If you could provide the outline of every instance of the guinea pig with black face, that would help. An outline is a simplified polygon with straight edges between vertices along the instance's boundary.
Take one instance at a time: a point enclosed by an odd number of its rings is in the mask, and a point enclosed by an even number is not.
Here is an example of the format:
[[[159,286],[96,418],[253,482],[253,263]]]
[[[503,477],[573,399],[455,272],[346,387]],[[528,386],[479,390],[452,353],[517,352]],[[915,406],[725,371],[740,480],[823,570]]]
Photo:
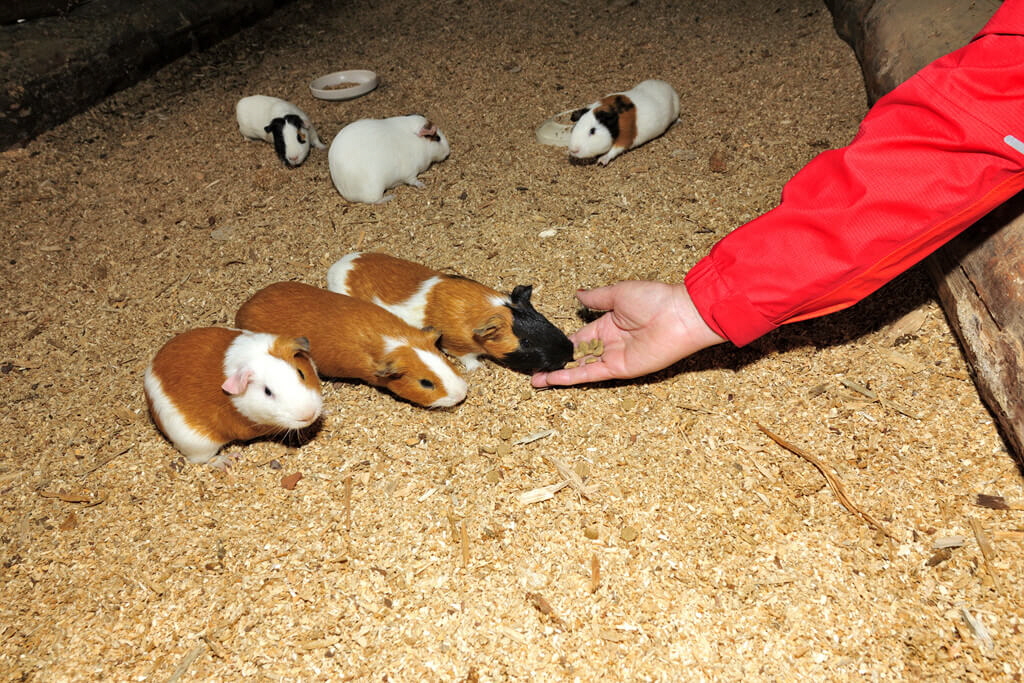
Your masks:
[[[480,367],[479,356],[488,356],[513,370],[528,373],[562,368],[573,357],[573,345],[566,335],[534,308],[531,302],[532,287],[519,285],[508,296],[466,277],[441,273],[423,265],[380,253],[356,253],[347,254],[330,267],[327,277],[328,289],[376,304],[390,311],[414,327],[431,327],[441,333],[440,345],[443,350],[459,358],[468,371]]]
[[[599,164],[606,165],[617,156],[663,134],[678,119],[680,108],[678,95],[671,85],[661,80],[652,79],[643,81],[628,91],[609,94],[586,107],[573,112],[571,119],[574,123],[570,136],[568,150],[571,158],[586,159],[601,155],[597,160]]]
[[[296,167],[302,164],[308,156],[311,146],[322,149],[327,147],[320,139],[307,114],[290,102],[279,98],[261,95],[254,95],[240,99],[236,105],[236,115],[240,131],[244,137],[273,143],[277,155],[287,167]]]

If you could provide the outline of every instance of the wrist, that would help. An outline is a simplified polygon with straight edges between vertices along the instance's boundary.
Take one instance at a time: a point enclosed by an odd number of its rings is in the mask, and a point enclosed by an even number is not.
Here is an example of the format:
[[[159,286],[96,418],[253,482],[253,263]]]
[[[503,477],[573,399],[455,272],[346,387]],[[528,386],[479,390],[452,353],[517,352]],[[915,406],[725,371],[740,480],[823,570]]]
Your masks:
[[[696,351],[725,342],[727,339],[718,334],[703,318],[688,291],[685,284],[672,285],[674,292],[675,311],[680,323],[683,337],[681,341],[683,346],[687,351],[687,355]]]

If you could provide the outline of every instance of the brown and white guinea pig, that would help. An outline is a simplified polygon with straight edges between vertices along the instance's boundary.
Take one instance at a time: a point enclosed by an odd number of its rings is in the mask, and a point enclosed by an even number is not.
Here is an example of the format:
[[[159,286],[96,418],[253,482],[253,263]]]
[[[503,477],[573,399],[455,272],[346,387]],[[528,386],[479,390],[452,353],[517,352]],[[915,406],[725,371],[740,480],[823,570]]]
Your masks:
[[[388,189],[404,184],[423,189],[424,184],[417,176],[428,169],[433,163],[443,161],[450,153],[449,142],[443,133],[425,117],[413,114],[382,119],[361,119],[346,125],[335,137],[328,152],[329,167],[332,180],[339,193],[349,202],[382,203],[389,201],[394,196],[384,194]]]
[[[254,333],[235,329],[209,327],[190,330],[174,337],[159,350],[145,372],[144,388],[150,412],[157,427],[190,462],[223,469],[231,464],[231,456],[217,454],[225,444],[309,427],[321,415],[322,403],[319,378],[308,354],[309,347],[306,339]]]
[[[566,335],[535,309],[530,302],[533,287],[519,285],[507,296],[478,282],[461,276],[444,274],[422,265],[381,253],[355,253],[346,255],[331,266],[327,275],[328,289],[374,303],[390,311],[414,327],[431,327],[441,333],[441,348],[459,358],[469,371],[480,366],[479,356],[486,355],[514,370],[527,373],[560,369],[573,357],[573,345]]]
[[[679,117],[679,96],[670,84],[662,80],[650,79],[640,83],[628,91],[609,94],[588,106],[577,110],[570,117],[575,122],[570,134],[568,149],[570,156],[583,159],[602,155],[596,160],[599,164],[606,165],[617,156],[664,133]]]
[[[326,148],[325,144],[321,141],[308,115],[292,103],[279,98],[261,95],[242,97],[236,104],[236,116],[241,134],[248,139],[256,139],[272,142],[279,159],[289,167],[296,167],[302,164],[308,156],[311,145],[320,149]]]
[[[385,310],[364,301],[298,282],[277,282],[259,291],[241,306],[236,315],[236,326],[246,329],[307,337],[310,343],[310,354],[324,377],[360,379],[372,385],[383,387],[399,397],[426,407],[449,407],[460,403],[467,395],[467,384],[437,347],[438,333],[412,327]]]

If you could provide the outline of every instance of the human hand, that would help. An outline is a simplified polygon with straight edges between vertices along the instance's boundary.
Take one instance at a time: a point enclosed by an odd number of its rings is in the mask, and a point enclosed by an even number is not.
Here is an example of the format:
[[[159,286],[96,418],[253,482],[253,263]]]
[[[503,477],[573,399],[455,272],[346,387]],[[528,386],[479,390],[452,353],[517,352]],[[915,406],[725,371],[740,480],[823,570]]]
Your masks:
[[[637,377],[658,371],[699,350],[725,341],[703,321],[684,286],[647,281],[624,281],[610,286],[577,292],[577,297],[584,306],[608,312],[569,336],[576,345],[596,339],[603,340],[604,351],[598,362],[581,363],[578,367],[534,374],[531,380],[533,386],[539,388]]]

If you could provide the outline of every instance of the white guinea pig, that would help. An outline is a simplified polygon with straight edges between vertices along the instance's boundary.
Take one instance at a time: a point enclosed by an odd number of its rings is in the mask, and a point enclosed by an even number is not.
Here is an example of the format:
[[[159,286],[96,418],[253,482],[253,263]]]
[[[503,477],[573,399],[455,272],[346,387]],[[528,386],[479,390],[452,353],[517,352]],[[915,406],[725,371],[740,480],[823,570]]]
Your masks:
[[[236,440],[251,440],[259,437],[308,427],[320,416],[322,405],[319,378],[308,354],[308,340],[209,326],[191,330],[173,338],[159,350],[144,374],[144,388],[151,415],[158,428],[190,462],[209,465],[222,469],[231,464],[230,456],[217,454],[223,445]]]
[[[571,132],[568,148],[570,156],[583,159],[601,155],[597,160],[599,164],[606,165],[617,156],[662,134],[678,119],[680,107],[678,95],[670,84],[662,80],[650,79],[640,83],[628,91],[609,94],[588,106],[574,112],[570,119],[575,122]]]
[[[449,143],[444,134],[425,117],[416,114],[382,119],[360,119],[344,127],[333,140],[328,153],[330,172],[333,183],[343,197],[351,202],[382,203],[392,199],[393,195],[383,195],[386,190],[404,183],[419,188],[425,185],[416,177],[433,163],[443,161],[450,153]]]
[[[279,98],[261,95],[242,97],[236,104],[236,116],[241,134],[248,139],[258,139],[273,143],[278,156],[288,167],[295,167],[302,164],[308,156],[311,145],[319,149],[327,148],[320,139],[308,116],[294,104]]]

